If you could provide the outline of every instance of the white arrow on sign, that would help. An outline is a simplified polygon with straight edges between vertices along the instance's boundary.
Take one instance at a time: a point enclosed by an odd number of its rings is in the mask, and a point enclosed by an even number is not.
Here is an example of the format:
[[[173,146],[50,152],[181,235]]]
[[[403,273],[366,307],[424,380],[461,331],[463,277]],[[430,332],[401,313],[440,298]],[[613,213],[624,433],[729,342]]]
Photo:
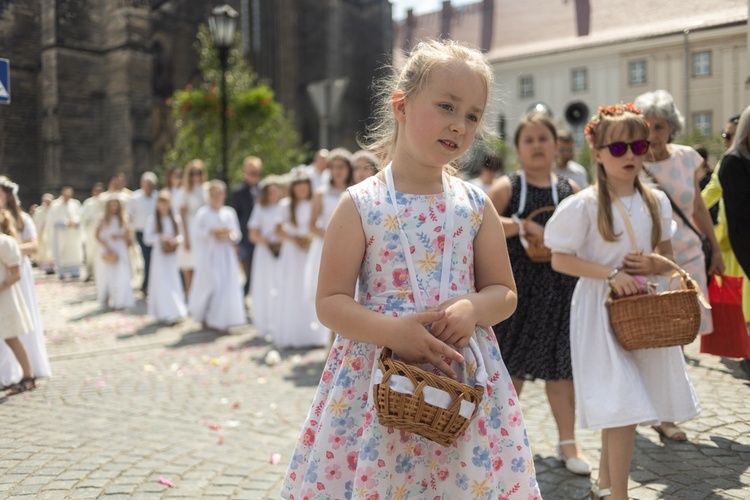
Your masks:
[[[10,95],[7,91],[7,90],[1,81],[0,82],[0,98],[8,98],[11,96]]]

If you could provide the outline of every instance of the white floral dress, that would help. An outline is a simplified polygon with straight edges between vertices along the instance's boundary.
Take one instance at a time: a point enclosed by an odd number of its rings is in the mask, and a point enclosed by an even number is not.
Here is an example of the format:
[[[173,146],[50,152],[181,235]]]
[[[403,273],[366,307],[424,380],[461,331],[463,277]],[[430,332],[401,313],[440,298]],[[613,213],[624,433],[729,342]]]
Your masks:
[[[293,455],[281,493],[282,497],[290,499],[333,499],[348,498],[540,499],[532,456],[518,400],[494,336],[489,329],[477,327],[474,336],[486,365],[488,380],[478,414],[462,437],[452,446],[444,447],[421,436],[381,426],[378,422],[371,390],[371,381],[381,347],[368,343],[354,341],[338,336],[332,348],[308,417]],[[366,238],[366,249],[359,277],[359,302],[369,309],[394,316],[415,313],[415,307],[398,230],[385,183],[374,176],[349,189],[360,214]],[[446,213],[445,194],[421,195],[397,193],[399,215],[410,244],[421,289],[429,292],[427,307],[436,306],[441,274]],[[474,292],[473,242],[481,224],[486,197],[480,189],[451,177],[448,193],[453,199],[455,223],[450,298]],[[467,349],[467,371],[460,363],[453,366],[460,379],[473,386],[476,363]]]

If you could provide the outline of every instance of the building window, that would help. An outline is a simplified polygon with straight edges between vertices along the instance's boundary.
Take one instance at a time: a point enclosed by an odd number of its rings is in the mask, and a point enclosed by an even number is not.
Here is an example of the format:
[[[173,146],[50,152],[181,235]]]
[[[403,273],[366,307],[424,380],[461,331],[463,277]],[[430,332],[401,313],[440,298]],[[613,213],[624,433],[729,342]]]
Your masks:
[[[575,92],[585,91],[588,87],[588,74],[586,68],[578,68],[571,71],[571,90]]]
[[[699,52],[693,54],[693,76],[698,77],[711,76],[711,54],[710,50],[705,52]]]
[[[708,137],[712,135],[712,114],[709,110],[705,112],[698,112],[693,114],[693,128],[696,130],[701,132],[704,136]]]
[[[533,76],[521,76],[520,79],[520,98],[526,98],[533,97],[534,93]]]
[[[631,85],[642,84],[646,83],[646,61],[636,61],[630,63],[629,68],[629,82]]]

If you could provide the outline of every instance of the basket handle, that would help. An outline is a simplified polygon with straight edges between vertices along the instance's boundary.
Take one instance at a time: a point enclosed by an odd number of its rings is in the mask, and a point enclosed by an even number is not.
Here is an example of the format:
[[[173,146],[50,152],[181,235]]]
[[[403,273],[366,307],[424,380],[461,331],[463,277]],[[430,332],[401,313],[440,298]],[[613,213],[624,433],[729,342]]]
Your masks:
[[[535,217],[543,213],[549,212],[553,212],[557,209],[553,206],[544,206],[546,207],[541,207],[531,212],[524,220],[526,222],[532,221]]]

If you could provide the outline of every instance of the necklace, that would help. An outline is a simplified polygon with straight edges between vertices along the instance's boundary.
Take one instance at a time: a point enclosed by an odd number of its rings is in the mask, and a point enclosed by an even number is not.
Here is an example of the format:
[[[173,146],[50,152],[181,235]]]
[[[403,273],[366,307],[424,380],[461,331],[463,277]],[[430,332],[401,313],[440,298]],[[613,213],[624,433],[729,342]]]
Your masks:
[[[630,200],[630,202],[627,208],[627,211],[628,215],[632,217],[633,213],[632,214],[632,210],[634,203],[634,201],[637,195],[635,193],[627,198],[631,199]]]

